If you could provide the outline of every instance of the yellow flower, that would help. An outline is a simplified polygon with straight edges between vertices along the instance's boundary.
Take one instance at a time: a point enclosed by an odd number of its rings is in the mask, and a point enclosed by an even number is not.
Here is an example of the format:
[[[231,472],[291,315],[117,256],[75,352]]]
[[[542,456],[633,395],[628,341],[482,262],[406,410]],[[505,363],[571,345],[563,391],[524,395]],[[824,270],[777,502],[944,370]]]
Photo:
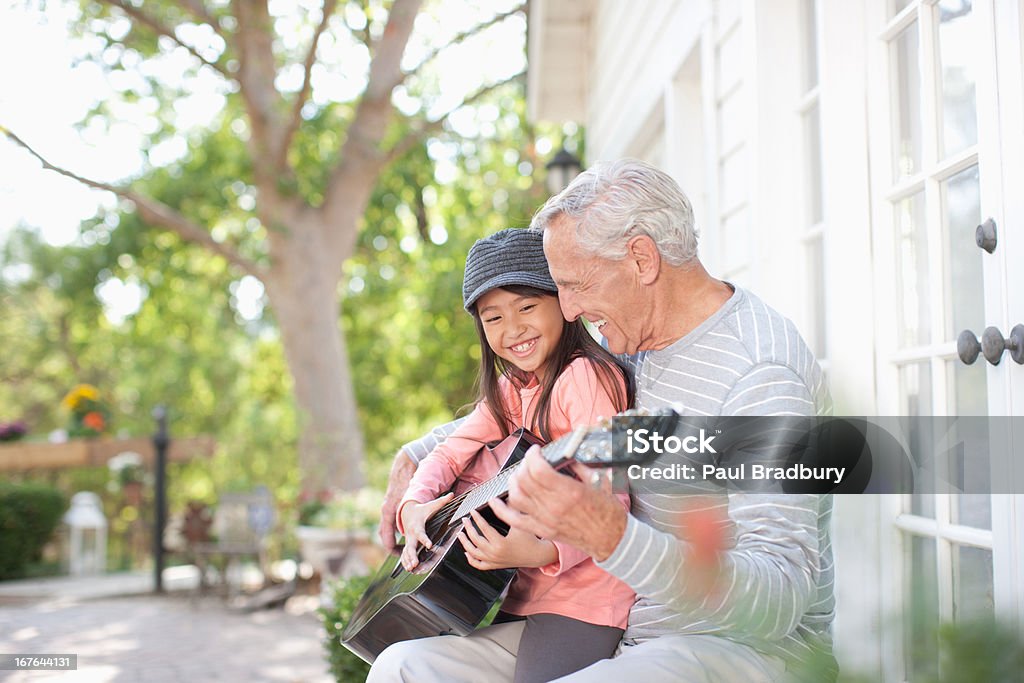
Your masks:
[[[75,411],[83,402],[88,401],[97,402],[99,398],[99,390],[94,386],[87,384],[81,384],[74,387],[62,400],[62,404],[71,411]]]

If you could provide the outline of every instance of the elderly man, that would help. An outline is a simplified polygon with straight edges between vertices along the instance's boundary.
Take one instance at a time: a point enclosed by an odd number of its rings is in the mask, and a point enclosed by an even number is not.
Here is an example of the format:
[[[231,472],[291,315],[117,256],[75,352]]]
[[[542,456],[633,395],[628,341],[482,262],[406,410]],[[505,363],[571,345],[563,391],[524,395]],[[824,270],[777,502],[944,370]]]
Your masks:
[[[699,511],[688,496],[649,492],[635,494],[629,514],[604,490],[556,473],[537,452],[531,451],[514,479],[507,504],[493,502],[496,514],[511,525],[539,536],[572,544],[591,555],[602,568],[630,585],[639,595],[617,655],[559,680],[577,682],[619,680],[709,682],[745,681],[832,680],[837,676],[829,632],[834,610],[832,557],[828,531],[832,498],[812,495],[772,495],[735,492],[705,498]],[[818,415],[830,412],[830,401],[819,366],[792,323],[748,292],[710,276],[697,258],[697,234],[688,200],[670,176],[642,162],[625,160],[591,167],[537,213],[531,227],[545,233],[544,246],[565,318],[586,317],[635,373],[639,407],[681,406],[684,414],[697,416]],[[375,664],[369,680],[512,680],[521,627],[513,623],[489,627],[464,638],[441,637],[401,643],[385,651]],[[406,447],[397,456],[390,487],[400,493],[413,465],[443,435],[443,430]],[[717,519],[726,532],[713,549],[699,528]],[[385,504],[384,521],[395,513]]]

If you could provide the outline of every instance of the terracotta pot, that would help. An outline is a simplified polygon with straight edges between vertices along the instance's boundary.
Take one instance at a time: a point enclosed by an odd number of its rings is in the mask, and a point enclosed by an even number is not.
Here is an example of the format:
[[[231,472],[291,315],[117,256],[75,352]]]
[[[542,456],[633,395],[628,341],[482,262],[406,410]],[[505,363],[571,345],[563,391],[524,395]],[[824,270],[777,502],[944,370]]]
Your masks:
[[[142,482],[136,481],[130,481],[123,484],[122,489],[127,504],[137,508],[141,506],[143,494],[143,486]]]

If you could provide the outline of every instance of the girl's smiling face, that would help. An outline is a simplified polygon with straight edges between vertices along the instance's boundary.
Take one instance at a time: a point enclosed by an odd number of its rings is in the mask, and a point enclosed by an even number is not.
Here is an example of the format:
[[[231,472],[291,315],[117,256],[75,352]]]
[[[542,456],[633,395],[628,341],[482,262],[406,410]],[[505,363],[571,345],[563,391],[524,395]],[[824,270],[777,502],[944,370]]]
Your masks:
[[[535,373],[539,381],[543,382],[548,360],[557,346],[562,334],[564,321],[557,297],[553,294],[530,296],[498,288],[486,292],[477,300],[476,307],[488,344],[496,355],[523,371]]]

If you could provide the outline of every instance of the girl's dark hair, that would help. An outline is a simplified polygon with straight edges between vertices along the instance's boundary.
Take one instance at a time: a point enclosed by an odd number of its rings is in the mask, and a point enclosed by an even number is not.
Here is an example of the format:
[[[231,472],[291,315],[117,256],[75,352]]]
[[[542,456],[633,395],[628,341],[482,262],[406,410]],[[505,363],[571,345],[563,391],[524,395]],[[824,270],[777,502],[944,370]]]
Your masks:
[[[539,400],[534,415],[534,425],[526,425],[546,442],[551,441],[549,410],[553,387],[560,374],[577,358],[585,358],[593,366],[600,384],[610,397],[617,413],[633,406],[635,394],[630,375],[620,363],[590,335],[580,318],[573,322],[563,321],[562,336],[548,360]],[[484,401],[501,430],[503,438],[509,435],[516,427],[499,389],[498,380],[502,375],[519,382],[526,380],[518,369],[494,353],[487,341],[482,321],[474,305],[472,313],[480,341],[482,354],[478,380],[479,399]],[[557,296],[551,292],[524,285],[509,285],[500,288],[521,296],[552,297]]]

